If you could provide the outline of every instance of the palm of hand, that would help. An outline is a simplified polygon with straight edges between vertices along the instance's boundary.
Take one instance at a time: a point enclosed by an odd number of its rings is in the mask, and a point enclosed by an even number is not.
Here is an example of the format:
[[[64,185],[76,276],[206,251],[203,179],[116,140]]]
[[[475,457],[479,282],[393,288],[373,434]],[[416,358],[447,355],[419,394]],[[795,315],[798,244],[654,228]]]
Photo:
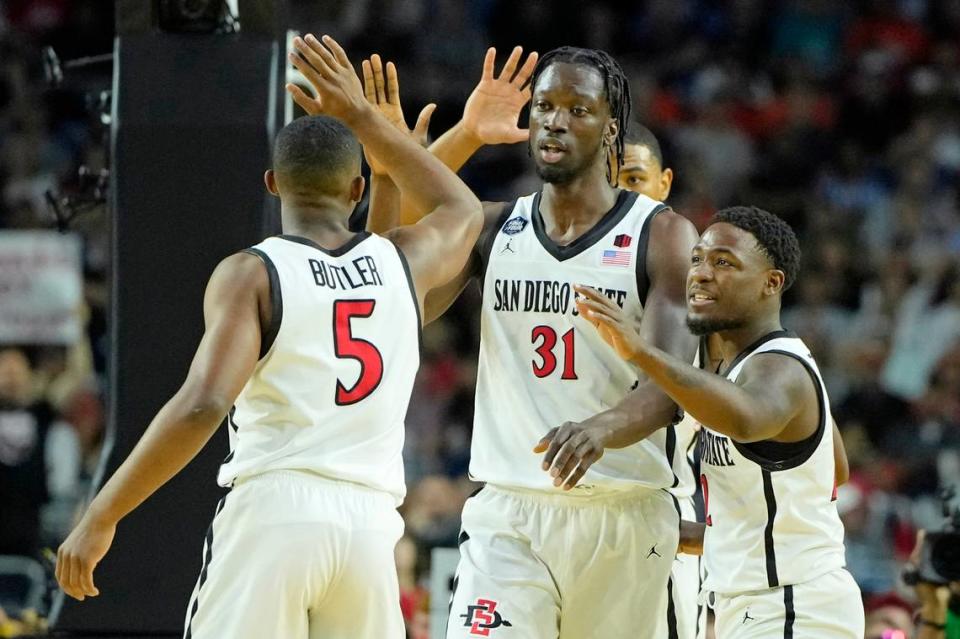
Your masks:
[[[503,80],[484,79],[475,89],[468,99],[464,111],[463,120],[468,129],[485,144],[495,144],[520,142],[528,138],[528,131],[519,129],[517,123],[520,112],[530,97],[529,89],[521,90],[515,85]]]

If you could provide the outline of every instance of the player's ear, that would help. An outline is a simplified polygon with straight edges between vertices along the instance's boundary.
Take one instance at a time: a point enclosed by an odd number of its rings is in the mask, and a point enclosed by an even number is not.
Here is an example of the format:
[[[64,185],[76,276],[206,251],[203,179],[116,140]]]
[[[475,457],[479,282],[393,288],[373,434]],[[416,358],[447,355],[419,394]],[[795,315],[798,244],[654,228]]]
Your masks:
[[[771,269],[767,271],[767,277],[764,289],[765,293],[769,295],[775,295],[782,292],[785,281],[785,274],[782,270],[776,269]]]
[[[264,174],[264,182],[267,189],[271,194],[275,196],[279,196],[279,193],[276,182],[276,177],[274,171],[271,169],[267,169]]]
[[[661,201],[665,201],[669,196],[672,186],[674,174],[671,168],[667,168],[662,171],[660,182],[661,196]]]
[[[358,175],[351,181],[349,193],[351,201],[357,203],[361,200],[365,189],[366,182],[363,176]]]
[[[619,132],[619,122],[614,118],[609,118],[604,131],[603,138],[604,144],[609,148],[614,148]]]

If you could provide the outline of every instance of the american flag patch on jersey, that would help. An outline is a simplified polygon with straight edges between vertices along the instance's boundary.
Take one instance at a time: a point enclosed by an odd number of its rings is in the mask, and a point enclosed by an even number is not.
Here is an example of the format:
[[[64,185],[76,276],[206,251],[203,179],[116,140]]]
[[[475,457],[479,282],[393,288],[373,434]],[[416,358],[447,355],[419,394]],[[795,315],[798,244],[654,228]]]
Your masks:
[[[601,259],[601,263],[605,265],[628,266],[630,265],[631,252],[627,251],[609,250],[604,250]]]

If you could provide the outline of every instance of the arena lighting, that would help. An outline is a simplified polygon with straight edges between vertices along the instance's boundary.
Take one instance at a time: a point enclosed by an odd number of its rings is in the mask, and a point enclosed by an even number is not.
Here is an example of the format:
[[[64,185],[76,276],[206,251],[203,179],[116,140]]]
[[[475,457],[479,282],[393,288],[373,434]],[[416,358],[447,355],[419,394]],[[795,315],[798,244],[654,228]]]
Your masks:
[[[159,26],[162,31],[181,33],[213,33],[228,23],[231,13],[225,0],[159,0]]]

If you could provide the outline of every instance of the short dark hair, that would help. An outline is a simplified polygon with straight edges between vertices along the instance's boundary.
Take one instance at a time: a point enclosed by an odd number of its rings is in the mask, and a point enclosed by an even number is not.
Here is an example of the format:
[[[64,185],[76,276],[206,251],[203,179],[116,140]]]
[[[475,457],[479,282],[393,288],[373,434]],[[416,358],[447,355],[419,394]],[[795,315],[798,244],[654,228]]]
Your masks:
[[[750,233],[755,237],[762,252],[770,259],[774,266],[785,274],[784,291],[790,288],[796,280],[799,270],[801,258],[801,252],[798,240],[793,230],[785,221],[773,214],[754,206],[737,206],[723,209],[717,212],[710,221],[711,225],[717,223],[727,223]]]
[[[302,187],[329,193],[337,192],[344,187],[343,179],[353,177],[348,171],[355,166],[359,168],[361,146],[351,130],[337,119],[322,115],[298,117],[279,131],[274,144],[273,167],[276,172],[290,179]]]
[[[659,142],[653,132],[645,126],[635,121],[631,123],[625,137],[625,145],[631,145],[644,146],[648,148],[661,167],[663,167],[663,157],[661,148]]]
[[[564,46],[551,50],[540,57],[531,77],[530,88],[534,89],[542,73],[551,65],[555,63],[581,64],[594,68],[600,73],[604,83],[605,94],[611,115],[618,123],[618,133],[614,150],[616,155],[618,171],[623,162],[624,140],[630,118],[632,102],[628,81],[621,67],[612,56],[603,50]]]

